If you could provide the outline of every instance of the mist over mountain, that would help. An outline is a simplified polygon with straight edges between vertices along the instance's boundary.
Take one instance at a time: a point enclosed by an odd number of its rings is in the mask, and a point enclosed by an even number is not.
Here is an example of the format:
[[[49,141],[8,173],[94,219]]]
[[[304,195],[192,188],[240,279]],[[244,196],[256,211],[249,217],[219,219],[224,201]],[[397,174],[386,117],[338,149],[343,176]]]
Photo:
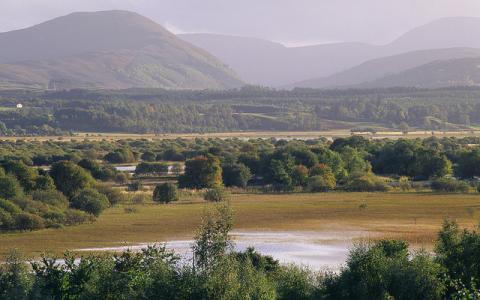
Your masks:
[[[378,56],[375,46],[359,43],[343,43],[302,47],[286,47],[281,44],[254,38],[209,34],[181,34],[179,37],[211,53],[232,68],[244,80],[249,83],[270,86],[282,86],[308,78],[326,76],[355,65],[359,62],[371,59]]]
[[[184,39],[211,53],[223,61],[239,74],[242,79],[250,83],[272,86],[288,86],[300,81],[304,87],[305,81],[313,83],[323,78],[346,70],[373,59],[391,56],[413,51],[462,47],[475,48],[480,48],[480,18],[459,17],[440,19],[430,23],[413,29],[387,45],[373,45],[357,43],[339,43],[302,47],[296,47],[288,48],[281,45],[263,40],[210,34],[193,34],[179,35]],[[420,53],[420,58],[410,60],[410,62],[418,61],[419,65],[425,62]],[[405,70],[401,68],[397,70],[392,69],[388,72],[399,72]],[[322,87],[322,85],[313,85],[309,87]],[[331,82],[335,85],[342,84]]]
[[[104,12],[75,13],[46,22],[29,28],[0,34],[0,85],[7,85],[45,88],[51,80],[56,82],[59,88],[110,88],[153,87],[187,89],[224,88],[238,87],[243,84],[234,73],[212,55],[178,38],[156,23],[138,14],[125,11],[102,11]]]

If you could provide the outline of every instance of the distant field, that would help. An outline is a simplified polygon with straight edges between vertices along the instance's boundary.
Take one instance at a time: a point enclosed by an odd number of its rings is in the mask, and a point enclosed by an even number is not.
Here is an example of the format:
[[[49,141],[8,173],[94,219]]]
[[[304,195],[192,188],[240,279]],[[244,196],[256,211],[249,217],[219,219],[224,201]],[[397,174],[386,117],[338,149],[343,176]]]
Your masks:
[[[44,136],[22,137],[23,136],[0,137],[0,140],[35,140],[39,141],[54,140],[62,140],[66,141],[75,140],[103,140],[138,139],[170,139],[183,138],[187,139],[204,138],[219,138],[223,139],[230,138],[250,139],[261,138],[294,139],[314,139],[323,137],[331,139],[334,138],[352,136],[351,130],[341,129],[342,130],[318,131],[269,131],[247,132],[231,132],[209,133],[202,134],[198,133],[170,134],[140,134],[118,133],[78,133],[72,136]],[[426,138],[434,136],[439,137],[457,137],[480,136],[480,130],[456,131],[414,131],[404,134],[398,131],[380,131],[374,134],[358,132],[354,134],[376,139],[388,138],[392,139],[407,138]]]
[[[478,195],[470,194],[396,193],[329,193],[320,194],[253,195],[249,194],[232,195],[231,203],[235,213],[235,230],[301,231],[338,232],[339,235],[350,232],[362,232],[360,238],[392,237],[405,239],[415,245],[429,247],[435,239],[443,219],[447,217],[457,220],[461,226],[471,227],[477,224],[480,217],[480,199]],[[191,238],[200,220],[203,211],[210,205],[199,199],[195,199],[168,205],[147,204],[135,206],[139,212],[126,214],[123,206],[108,209],[95,223],[60,229],[48,229],[35,232],[0,234],[0,254],[4,254],[15,247],[27,255],[37,257],[43,252],[58,254],[68,249],[75,249],[87,247],[111,247],[146,242],[158,242],[173,239]]]

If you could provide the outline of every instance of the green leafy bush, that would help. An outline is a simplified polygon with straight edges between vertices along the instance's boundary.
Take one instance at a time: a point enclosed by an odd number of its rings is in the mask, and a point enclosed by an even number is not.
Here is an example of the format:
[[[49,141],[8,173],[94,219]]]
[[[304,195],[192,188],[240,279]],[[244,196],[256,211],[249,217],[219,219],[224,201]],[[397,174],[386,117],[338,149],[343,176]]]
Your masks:
[[[15,225],[17,229],[22,230],[36,230],[41,229],[45,227],[45,223],[44,219],[37,215],[29,213],[23,213],[23,212],[15,216]]]
[[[10,229],[14,227],[15,221],[15,220],[11,213],[7,211],[2,208],[0,208],[0,228],[3,229]]]
[[[458,192],[465,193],[469,192],[470,188],[470,186],[467,182],[459,180],[457,180],[453,178],[440,178],[433,180],[431,183],[431,187],[433,191],[444,192]]]
[[[127,187],[127,190],[130,191],[140,191],[143,187],[142,183],[139,181],[135,181],[130,183],[129,183]]]
[[[71,203],[72,208],[80,209],[95,216],[99,216],[102,211],[109,206],[109,202],[106,196],[93,189],[82,189],[77,195],[72,198]]]
[[[153,194],[153,202],[168,203],[173,201],[177,201],[179,198],[178,190],[176,185],[171,183],[164,183],[156,186],[154,191]]]
[[[90,174],[84,169],[70,161],[61,161],[52,165],[50,170],[50,174],[53,179],[58,190],[64,193],[69,198],[73,197],[79,190],[91,187],[95,181]]]
[[[204,200],[212,202],[219,202],[227,200],[229,196],[226,190],[222,187],[215,187],[213,188],[207,189],[207,190],[204,194]]]
[[[64,214],[65,216],[65,225],[70,226],[77,225],[88,222],[92,222],[94,219],[92,215],[85,212],[81,210],[73,209],[67,209]]]
[[[22,196],[23,194],[23,190],[20,184],[16,178],[12,176],[8,175],[7,176],[1,177],[0,178],[0,197],[3,198],[7,199],[11,199]]]
[[[32,191],[32,199],[35,201],[39,201],[46,204],[54,206],[60,208],[67,208],[69,204],[68,200],[64,194],[56,190],[48,190],[46,191],[42,190]]]
[[[21,212],[22,211],[20,207],[8,200],[2,199],[0,197],[0,209],[2,209],[11,214],[17,214]]]
[[[168,164],[164,163],[154,162],[142,162],[136,166],[135,173],[136,175],[147,174],[158,174],[167,173],[169,169],[169,168]]]
[[[365,174],[367,175],[355,176],[349,178],[344,188],[346,191],[365,192],[385,192],[389,190],[390,186],[382,179],[372,174]]]
[[[111,187],[107,185],[102,184],[96,186],[97,191],[106,196],[110,204],[110,205],[114,205],[125,202],[127,198],[126,195],[119,190]]]

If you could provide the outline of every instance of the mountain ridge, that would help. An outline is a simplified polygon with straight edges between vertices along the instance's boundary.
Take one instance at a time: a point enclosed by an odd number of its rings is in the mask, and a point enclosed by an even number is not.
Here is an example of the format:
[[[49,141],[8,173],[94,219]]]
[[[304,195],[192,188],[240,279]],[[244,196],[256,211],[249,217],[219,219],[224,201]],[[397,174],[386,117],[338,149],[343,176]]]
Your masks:
[[[363,63],[350,69],[340,72],[328,77],[318,78],[296,83],[286,86],[286,88],[301,87],[330,88],[346,88],[367,82],[376,80],[386,76],[401,72],[432,62],[437,61],[480,56],[480,49],[476,48],[451,48],[447,49],[419,50],[386,57],[378,58]]]
[[[0,44],[5,45],[0,53],[0,82],[13,84],[17,82],[29,85],[46,86],[50,80],[67,83],[59,88],[112,88],[153,87],[187,89],[200,89],[211,88],[218,89],[242,86],[243,82],[219,60],[207,52],[180,39],[155,22],[136,13],[115,10],[117,11],[81,12],[67,15],[27,28],[0,34]],[[91,81],[92,76],[97,78]]]

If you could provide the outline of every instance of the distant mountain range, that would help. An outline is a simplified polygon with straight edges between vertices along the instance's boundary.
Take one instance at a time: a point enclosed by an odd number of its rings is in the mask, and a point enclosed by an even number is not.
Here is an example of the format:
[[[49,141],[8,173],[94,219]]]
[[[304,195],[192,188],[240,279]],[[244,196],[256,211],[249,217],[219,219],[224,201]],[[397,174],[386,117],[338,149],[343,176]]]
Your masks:
[[[178,38],[153,21],[135,13],[123,11],[105,11],[103,12],[75,13],[46,22],[29,28],[0,34],[0,86],[12,86],[46,88],[50,84],[62,89],[79,88],[103,88],[116,89],[134,87],[152,87],[178,89],[221,89],[242,86],[243,82],[219,60],[210,54]]]
[[[119,89],[137,87],[176,89],[226,89],[251,84],[282,88],[304,87],[315,88],[380,87],[389,86],[412,86],[433,87],[457,85],[477,85],[478,66],[477,59],[480,55],[480,18],[447,18],[438,20],[412,30],[387,45],[374,45],[359,43],[339,43],[301,47],[286,47],[281,44],[259,39],[211,34],[185,34],[176,36],[151,20],[135,13],[124,11],[105,11],[101,12],[75,13],[28,28],[0,34],[0,88],[23,87],[44,89],[48,87],[60,89],[84,88],[95,89]]]
[[[412,30],[408,32],[389,44],[381,46],[357,43],[339,43],[302,47],[287,48],[279,44],[257,39],[209,34],[193,34],[179,35],[185,40],[211,53],[223,61],[239,74],[241,78],[247,82],[251,83],[277,87],[290,86],[306,86],[314,88],[343,85],[343,81],[337,82],[333,80],[337,77],[344,80],[346,70],[375,59],[405,54],[405,59],[409,62],[408,67],[416,67],[424,63],[428,63],[438,59],[462,58],[471,56],[473,49],[459,49],[449,50],[449,48],[480,48],[480,18],[459,17],[440,19]],[[390,74],[405,71],[405,66],[399,63],[398,68],[386,68]],[[428,52],[417,52],[421,50],[435,50],[445,49],[434,54],[433,59],[428,58]],[[355,78],[355,83],[363,82],[359,78]],[[394,66],[396,62],[392,62],[389,66]],[[378,70],[379,75],[386,75]],[[370,77],[363,81],[375,79]],[[399,57],[393,59],[398,62]],[[387,63],[388,59],[382,62]]]

